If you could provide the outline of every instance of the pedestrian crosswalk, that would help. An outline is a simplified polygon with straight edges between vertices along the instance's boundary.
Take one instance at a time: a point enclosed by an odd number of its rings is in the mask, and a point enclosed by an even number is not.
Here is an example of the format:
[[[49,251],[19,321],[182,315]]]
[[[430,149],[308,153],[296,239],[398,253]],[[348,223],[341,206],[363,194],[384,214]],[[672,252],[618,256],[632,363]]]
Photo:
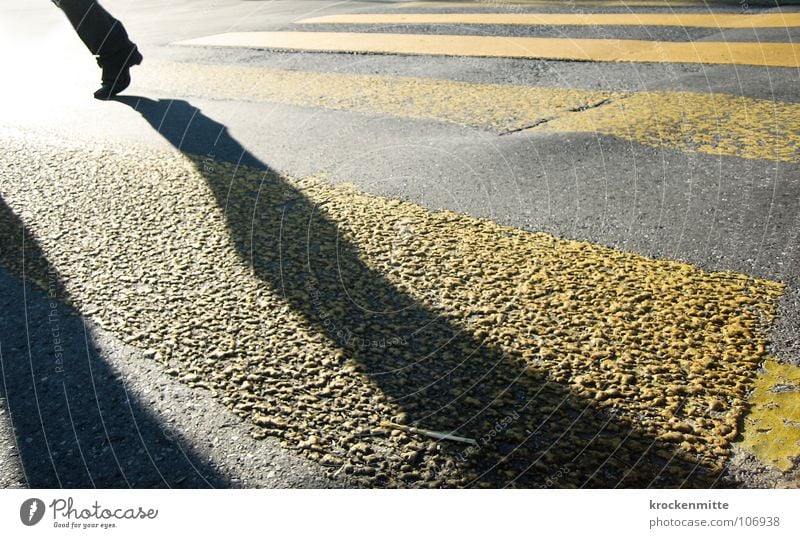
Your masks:
[[[298,19],[303,28],[264,32],[233,32],[199,37],[176,43],[183,46],[226,47],[325,53],[346,53],[583,62],[598,62],[597,75],[602,76],[603,65],[678,64],[729,69],[730,78],[739,78],[737,69],[790,70],[800,69],[800,45],[795,44],[793,28],[800,26],[800,12],[779,10],[755,14],[747,10],[739,12],[713,12],[705,2],[654,0],[608,2],[570,1],[567,9],[553,13],[552,4],[533,0],[516,2],[411,2],[374,9],[367,13],[340,14]],[[329,73],[316,70],[287,70],[237,66],[169,64],[151,84],[177,94],[281,103],[404,118],[441,121],[490,131],[500,135],[524,132],[594,133],[648,146],[732,158],[790,163],[800,163],[800,105],[795,102],[676,87],[639,91],[485,83],[381,74]],[[768,432],[756,425],[796,416],[799,410],[760,391],[742,443],[765,462],[786,470],[796,450],[789,445],[799,439],[796,431]],[[534,27],[637,27],[717,30],[695,41],[688,33],[657,39],[538,37]],[[784,380],[797,378],[797,368],[772,362],[770,372],[781,371]],[[493,35],[495,26],[521,28],[523,35]],[[593,13],[592,6],[628,8],[616,13]],[[762,362],[768,357],[762,347],[753,358]],[[754,29],[774,30],[766,40]],[[437,30],[421,34],[424,25]],[[647,11],[648,7],[670,9],[666,11]],[[402,25],[415,25],[404,33]],[[727,34],[727,30],[752,33]],[[692,6],[708,8],[689,11]]]
[[[152,85],[167,86],[180,93],[192,88],[203,95],[310,106],[411,118],[432,119],[493,130],[501,134],[531,130],[600,133],[648,145],[718,155],[792,162],[800,161],[800,137],[796,123],[800,113],[797,103],[682,89],[637,92],[472,83],[425,78],[269,70],[232,66],[192,66],[172,65]],[[456,35],[445,32],[413,33],[387,33],[370,30],[386,24],[436,25],[454,29],[458,25],[593,25],[698,26],[721,29],[784,28],[789,36],[791,28],[800,25],[800,12],[739,13],[675,12],[561,13],[520,11],[502,12],[394,13],[390,11],[332,15],[299,19],[301,25],[323,24],[326,31],[235,32],[200,37],[179,42],[178,45],[319,52],[551,60],[636,64],[687,65],[797,69],[800,65],[800,45],[794,42],[734,41],[710,37],[700,41],[682,40],[584,39],[487,35]],[[345,31],[330,31],[331,26],[341,26]],[[478,2],[472,5],[485,7],[490,4]]]
[[[540,486],[555,468],[568,470],[558,486],[649,487],[713,486],[740,449],[778,472],[797,473],[800,371],[770,346],[769,329],[792,285],[787,276],[798,236],[782,228],[796,219],[800,155],[800,101],[786,82],[798,74],[797,11],[712,10],[701,0],[571,0],[560,10],[541,0],[373,3],[368,13],[296,17],[296,25],[247,24],[248,32],[202,35],[153,52],[134,74],[134,85],[113,102],[91,102],[76,124],[96,128],[67,136],[41,134],[26,110],[25,131],[0,129],[0,200],[8,209],[0,237],[13,243],[22,221],[43,267],[55,268],[72,303],[86,318],[168,364],[169,372],[196,389],[208,389],[247,421],[257,438],[272,436],[336,472],[372,486]],[[46,288],[48,276],[1,244],[0,262]],[[493,439],[473,454],[451,440],[481,440]],[[44,96],[34,109],[44,117],[56,108]],[[39,83],[13,95],[30,100]],[[717,249],[714,241],[745,244]],[[420,431],[444,434],[431,442]],[[548,222],[571,219],[570,228]]]

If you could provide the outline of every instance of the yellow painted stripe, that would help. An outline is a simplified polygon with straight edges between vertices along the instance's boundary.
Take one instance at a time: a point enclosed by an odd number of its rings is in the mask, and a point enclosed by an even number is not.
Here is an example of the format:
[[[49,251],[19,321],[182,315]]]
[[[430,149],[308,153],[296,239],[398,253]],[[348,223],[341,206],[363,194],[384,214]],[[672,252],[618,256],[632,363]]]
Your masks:
[[[740,445],[754,454],[765,463],[784,471],[791,471],[800,461],[800,367],[779,363],[774,360],[766,360],[749,400],[750,410],[743,423],[744,429]]]
[[[800,45],[784,43],[720,42],[666,42],[660,41],[544,38],[480,36],[315,32],[233,32],[177,42],[182,45],[278,49],[329,52],[345,52],[519,58],[616,62],[660,62],[751,65],[777,67],[800,67]]]
[[[728,95],[685,92],[641,92],[633,93],[472,83],[418,78],[270,70],[235,66],[198,65],[175,63],[156,65],[152,63],[137,73],[136,85],[172,94],[282,103],[419,119],[431,119],[502,132],[526,129],[571,132],[589,132],[609,135],[656,147],[746,158],[800,162],[800,131],[797,124],[800,113],[800,104],[775,102]]]
[[[317,17],[300,20],[300,24],[480,24],[503,25],[524,25],[659,26],[722,28],[779,28],[800,26],[800,13],[777,13],[749,15],[722,13],[718,14],[638,13],[610,14],[582,13],[498,13],[394,14],[346,14]]]
[[[640,92],[631,94],[624,98],[579,114],[562,114],[541,127],[542,130],[556,132],[584,132],[610,135],[655,147],[674,148],[692,152],[748,158],[800,162],[800,104],[786,103],[721,94],[703,94],[687,92]]]

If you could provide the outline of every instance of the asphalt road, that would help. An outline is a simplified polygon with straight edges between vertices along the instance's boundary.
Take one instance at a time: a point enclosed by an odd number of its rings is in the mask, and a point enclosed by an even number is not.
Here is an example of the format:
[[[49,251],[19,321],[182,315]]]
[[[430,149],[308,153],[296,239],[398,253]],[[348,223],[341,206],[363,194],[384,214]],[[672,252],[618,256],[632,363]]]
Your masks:
[[[90,98],[100,74],[56,7],[13,4],[0,6],[2,67],[10,75],[0,91],[0,134],[7,149],[0,184],[7,221],[2,281],[9,291],[0,341],[4,367],[28,348],[44,356],[51,340],[44,330],[28,344],[16,341],[26,312],[49,309],[46,298],[20,299],[23,271],[15,222],[24,222],[44,264],[59,272],[59,306],[96,325],[113,350],[98,362],[101,373],[148,362],[134,387],[161,386],[178,400],[202,393],[196,414],[241,427],[248,448],[202,448],[209,434],[185,409],[172,434],[196,452],[177,450],[157,432],[165,420],[143,400],[130,416],[113,420],[119,431],[145,424],[124,465],[101,448],[111,434],[89,427],[85,444],[96,446],[99,482],[57,470],[85,453],[74,449],[61,459],[45,455],[53,446],[40,422],[66,423],[59,410],[35,420],[23,378],[10,380],[3,392],[16,433],[0,437],[27,471],[2,484],[63,485],[338,486],[346,475],[371,486],[538,486],[559,473],[559,486],[771,486],[796,483],[797,426],[748,452],[741,436],[748,403],[768,355],[782,365],[800,365],[800,161],[799,68],[723,63],[607,61],[306,51],[182,45],[177,42],[234,32],[326,32],[403,34],[658,41],[662,43],[794,43],[800,27],[739,29],[637,26],[301,23],[311,17],[357,13],[728,13],[748,15],[777,12],[774,7],[734,2],[682,7],[513,4],[399,6],[396,2],[247,1],[211,0],[172,2],[110,0],[103,3],[122,20],[146,58],[123,97],[104,103]],[[452,343],[461,351],[443,351],[440,365],[391,380],[374,373],[389,352],[369,353],[331,334],[328,321],[370,341],[402,340],[402,354],[418,359],[380,367],[403,372]],[[380,432],[385,420],[480,439],[493,428],[509,437],[466,457],[464,448],[402,432]],[[148,471],[136,476],[138,445],[174,462],[172,451],[184,457],[167,477]],[[291,472],[281,481],[231,465],[245,449]],[[268,193],[288,201],[309,224],[284,229],[288,217],[258,205]],[[248,343],[245,318],[292,328],[294,336],[254,333],[263,344]],[[657,326],[637,325],[639,298],[655,290],[670,298],[649,306]],[[525,231],[553,237],[555,256],[545,247],[499,241]],[[619,371],[589,362],[601,332]],[[641,267],[624,289],[596,276],[623,267]],[[263,174],[259,183],[235,185],[225,162]],[[551,420],[519,402],[547,383],[539,407],[556,407]],[[334,235],[336,264],[303,269],[312,252],[323,260]],[[356,366],[353,373],[337,358],[327,375],[314,361],[343,352]],[[74,356],[105,356],[79,350],[85,328],[71,320]],[[685,357],[714,362],[698,382]],[[682,392],[673,409],[669,387],[696,383],[701,393]],[[549,323],[557,327],[553,346],[532,335]],[[637,375],[649,395],[624,388],[626,375]],[[280,249],[313,244],[311,229],[324,239],[297,256]],[[47,291],[46,268],[23,275]],[[609,321],[615,299],[629,316],[617,325]],[[533,97],[514,97],[529,88],[542,89],[535,106],[520,112]],[[246,366],[241,379],[226,373],[223,359]],[[96,408],[121,399],[114,382]],[[325,278],[325,267],[344,271],[342,286]],[[569,241],[587,242],[586,266]],[[555,319],[545,323],[532,313],[553,307]],[[711,310],[725,319],[718,344]],[[540,304],[533,281],[553,289]],[[520,381],[519,364],[543,369]],[[141,291],[144,275],[167,284]],[[49,458],[55,474],[30,472]],[[198,334],[183,331],[199,318],[207,319]],[[268,387],[285,382],[297,386],[276,395]],[[277,243],[256,236],[281,228]],[[333,421],[350,404],[360,413]],[[676,369],[659,373],[655,364],[673,361]],[[425,393],[432,410],[408,396]],[[695,340],[696,357],[678,342]],[[364,293],[363,303],[336,288]],[[741,341],[732,336],[738,323],[746,326]],[[663,412],[645,412],[663,397]],[[166,263],[170,244],[180,262]],[[630,351],[640,362],[621,367]],[[514,385],[516,403],[503,399]],[[321,206],[326,219],[311,225]],[[534,257],[550,268],[544,277]]]

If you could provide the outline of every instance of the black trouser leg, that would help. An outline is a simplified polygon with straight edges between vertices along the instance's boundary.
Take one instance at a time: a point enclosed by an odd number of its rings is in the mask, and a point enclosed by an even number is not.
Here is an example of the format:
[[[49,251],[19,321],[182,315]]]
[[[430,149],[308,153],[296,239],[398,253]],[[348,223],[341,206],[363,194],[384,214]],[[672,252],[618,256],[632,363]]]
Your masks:
[[[52,0],[56,5],[61,8],[80,37],[92,54],[99,56],[101,63],[104,58],[110,58],[122,54],[126,54],[135,46],[129,39],[126,31],[122,24],[112,16],[97,2],[93,0]]]

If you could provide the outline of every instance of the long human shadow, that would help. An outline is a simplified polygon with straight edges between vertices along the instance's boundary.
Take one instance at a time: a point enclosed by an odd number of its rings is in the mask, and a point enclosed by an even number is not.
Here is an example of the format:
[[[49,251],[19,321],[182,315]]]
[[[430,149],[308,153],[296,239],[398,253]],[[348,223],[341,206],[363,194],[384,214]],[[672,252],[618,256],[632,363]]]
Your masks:
[[[183,444],[169,427],[161,422],[126,390],[125,381],[107,362],[107,350],[98,345],[79,314],[68,306],[69,296],[57,271],[49,262],[36,239],[2,198],[0,199],[0,276],[0,392],[15,435],[19,459],[27,485],[32,488],[188,488],[227,487],[229,482],[199,455]]]
[[[283,295],[293,309],[313,325],[406,414],[406,425],[476,439],[492,439],[472,449],[456,442],[441,442],[435,449],[440,466],[463,478],[459,481],[437,482],[436,471],[407,475],[407,486],[445,485],[495,487],[587,486],[591,487],[706,487],[716,482],[716,472],[675,451],[675,445],[658,442],[615,415],[598,408],[596,404],[547,379],[547,374],[479,339],[434,308],[425,306],[364,263],[356,247],[340,233],[347,223],[335,222],[311,199],[241,145],[223,126],[186,101],[126,96],[115,99],[135,109],[159,134],[194,161],[224,213],[227,225],[241,257],[264,283]],[[202,164],[207,158],[239,164],[232,175],[218,174]],[[388,463],[390,473],[398,471]]]

